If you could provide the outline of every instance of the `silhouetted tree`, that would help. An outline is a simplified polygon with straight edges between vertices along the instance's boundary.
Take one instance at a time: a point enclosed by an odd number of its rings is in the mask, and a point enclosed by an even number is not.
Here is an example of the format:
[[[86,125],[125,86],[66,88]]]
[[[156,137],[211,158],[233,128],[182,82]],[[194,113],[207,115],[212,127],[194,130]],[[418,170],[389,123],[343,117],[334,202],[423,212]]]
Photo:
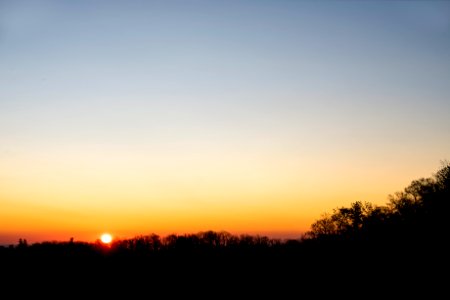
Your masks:
[[[26,239],[19,238],[18,245],[17,247],[20,249],[26,248],[28,247],[28,243]]]
[[[334,235],[338,233],[336,224],[332,218],[333,217],[328,214],[324,214],[321,219],[318,220],[314,222],[311,226],[311,231],[307,233],[306,234],[305,236],[313,238],[322,238],[326,236],[330,236]]]
[[[400,240],[416,241],[420,239],[442,236],[448,232],[449,224],[446,220],[449,210],[450,196],[449,192],[450,182],[450,164],[446,161],[439,171],[431,177],[414,180],[402,191],[389,196],[388,206],[376,206],[369,203],[355,202],[349,208],[343,207],[334,209],[332,214],[325,214],[311,225],[311,230],[305,236],[311,239],[331,239],[360,238],[366,240],[379,240],[383,238],[387,241]]]
[[[28,245],[26,239],[19,239],[18,246],[0,247],[1,274],[9,274],[11,269],[19,275],[12,280],[23,282],[23,277],[32,274],[31,279],[44,278],[43,272],[53,274],[55,280],[60,278],[65,282],[78,282],[86,278],[84,284],[98,284],[99,279],[104,279],[109,287],[113,281],[119,286],[125,283],[133,290],[140,287],[149,292],[149,283],[154,287],[163,282],[176,286],[181,283],[187,288],[179,288],[184,291],[207,287],[215,287],[215,292],[229,289],[233,285],[223,285],[232,281],[246,287],[252,279],[258,284],[251,287],[264,293],[268,286],[277,286],[281,290],[290,286],[296,289],[307,280],[323,287],[327,284],[337,282],[343,287],[351,283],[352,290],[373,281],[367,279],[372,275],[380,273],[383,283],[375,286],[403,286],[398,283],[403,279],[411,286],[424,286],[425,279],[434,278],[447,270],[443,267],[448,260],[449,242],[450,165],[446,163],[432,177],[415,180],[402,191],[390,196],[386,206],[378,206],[358,201],[347,207],[336,208],[329,214],[325,214],[311,225],[311,229],[302,239],[282,241],[262,236],[245,234],[238,236],[225,232],[208,231],[182,235],[172,234],[162,238],[155,234],[141,235],[128,239],[114,240],[109,248],[99,241],[92,243],[75,242],[72,238],[64,242],[45,242]],[[46,284],[54,281],[45,279]],[[435,268],[443,268],[438,273]],[[347,294],[349,289],[342,288]]]

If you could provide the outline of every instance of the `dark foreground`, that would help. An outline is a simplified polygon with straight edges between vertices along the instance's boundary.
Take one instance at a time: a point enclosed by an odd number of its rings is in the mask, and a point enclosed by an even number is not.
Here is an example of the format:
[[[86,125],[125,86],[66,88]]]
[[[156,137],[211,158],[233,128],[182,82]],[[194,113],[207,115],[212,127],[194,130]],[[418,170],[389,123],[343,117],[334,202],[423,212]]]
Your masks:
[[[394,194],[386,206],[374,206],[369,203],[354,202],[350,207],[337,208],[311,225],[311,231],[301,240],[279,241],[257,236],[234,236],[224,232],[204,232],[192,235],[169,236],[162,239],[156,235],[142,236],[127,240],[117,241],[107,247],[99,243],[91,244],[71,241],[28,245],[25,240],[20,240],[18,245],[0,248],[0,282],[2,290],[0,297],[23,298],[29,295],[50,298],[91,298],[95,295],[102,299],[110,297],[157,299],[166,298],[200,298],[217,299],[239,298],[310,299],[330,297],[338,299],[353,298],[364,299],[377,297],[381,299],[419,297],[430,299],[448,298],[449,285],[450,231],[450,164],[446,163],[433,177],[415,180],[401,192]]]
[[[62,291],[68,295],[83,294],[115,295],[122,294],[132,297],[142,295],[150,299],[169,298],[180,296],[219,298],[223,296],[237,298],[241,296],[259,297],[273,295],[284,298],[301,298],[307,295],[322,297],[329,295],[357,296],[393,295],[405,297],[419,293],[432,296],[447,290],[448,282],[448,246],[435,244],[429,246],[397,243],[389,245],[308,241],[292,242],[269,246],[253,246],[245,248],[204,247],[160,250],[155,252],[121,252],[98,245],[78,243],[52,244],[28,247],[21,249],[1,249],[0,261],[3,291],[11,289],[13,293],[53,296],[60,296]]]

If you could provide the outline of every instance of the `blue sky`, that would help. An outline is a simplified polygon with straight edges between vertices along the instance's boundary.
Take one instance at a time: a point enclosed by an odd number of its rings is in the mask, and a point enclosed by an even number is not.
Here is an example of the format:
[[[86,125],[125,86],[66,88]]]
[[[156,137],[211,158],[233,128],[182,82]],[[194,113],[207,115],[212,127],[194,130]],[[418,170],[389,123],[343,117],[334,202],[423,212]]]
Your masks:
[[[0,163],[5,166],[0,173],[0,186],[7,187],[12,180],[19,188],[29,183],[28,169],[60,170],[62,176],[76,173],[72,179],[92,182],[73,166],[60,167],[64,160],[76,160],[73,156],[90,157],[88,162],[105,173],[121,172],[121,164],[112,169],[101,163],[103,155],[111,155],[110,165],[114,166],[115,157],[138,157],[145,163],[163,162],[153,171],[162,172],[166,161],[181,161],[178,170],[186,176],[173,180],[175,186],[202,186],[202,181],[188,180],[193,164],[219,182],[231,174],[240,178],[250,178],[255,187],[282,177],[285,181],[267,191],[273,197],[283,197],[285,188],[309,189],[309,193],[289,195],[299,200],[295,207],[309,206],[305,197],[310,197],[320,204],[310,213],[316,216],[318,212],[362,198],[382,203],[386,199],[379,197],[419,176],[426,176],[438,168],[440,160],[450,158],[450,3],[445,1],[95,1],[0,1]],[[326,185],[338,195],[336,202],[323,201],[317,188]],[[214,162],[228,157],[227,171],[218,171]],[[336,174],[351,173],[339,182],[339,188],[333,189]],[[346,194],[339,189],[353,190],[356,184],[366,187],[355,194]],[[11,192],[0,197],[15,202],[22,198]],[[306,187],[300,184],[308,175],[312,183]],[[228,190],[241,188],[238,182]],[[56,183],[48,189],[61,187]]]
[[[3,1],[1,8],[1,77],[4,87],[1,92],[2,113],[23,120],[19,126],[35,130],[39,128],[20,117],[30,113],[44,127],[50,122],[64,123],[63,118],[82,118],[74,124],[78,129],[107,126],[116,121],[116,111],[125,116],[123,123],[136,121],[135,114],[147,110],[156,117],[170,109],[175,115],[187,112],[188,124],[209,115],[217,125],[228,128],[231,119],[244,128],[268,118],[276,123],[293,122],[289,127],[312,115],[325,119],[341,116],[346,119],[379,113],[382,122],[405,122],[414,127],[411,118],[420,118],[425,110],[437,109],[431,113],[442,114],[448,112],[449,51],[449,4],[444,2],[325,2],[321,3],[286,1],[132,1],[128,2],[108,1],[52,1]]]

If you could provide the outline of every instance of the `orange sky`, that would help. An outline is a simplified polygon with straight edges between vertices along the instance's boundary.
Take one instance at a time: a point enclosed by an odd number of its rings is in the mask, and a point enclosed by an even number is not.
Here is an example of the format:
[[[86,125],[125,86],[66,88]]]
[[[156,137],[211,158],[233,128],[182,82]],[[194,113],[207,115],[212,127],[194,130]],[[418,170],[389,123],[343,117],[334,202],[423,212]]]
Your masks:
[[[203,153],[196,152],[174,153],[124,146],[98,145],[84,148],[66,146],[54,147],[51,151],[17,154],[1,160],[0,180],[0,239],[4,242],[13,242],[21,236],[31,241],[75,238],[79,240],[95,240],[103,232],[109,232],[118,237],[131,237],[139,234],[156,233],[162,235],[173,233],[193,233],[206,230],[224,230],[237,234],[243,233],[266,234],[275,237],[298,237],[316,219],[324,212],[360,200],[384,204],[388,195],[406,186],[412,179],[431,174],[432,170],[427,164],[410,166],[404,165],[395,169],[382,163],[381,159],[368,163],[360,160],[353,154],[338,162],[331,159],[316,157],[301,158],[292,153],[269,154],[264,151],[256,152],[251,149],[236,151],[229,149],[209,149]]]
[[[267,234],[274,237],[297,237],[324,213],[358,200],[384,204],[388,195],[404,188],[414,179],[431,176],[439,167],[440,160],[450,159],[450,1],[231,1],[65,1],[0,1],[0,244],[15,243],[22,237],[30,241],[75,239],[93,241],[106,231],[119,238],[147,234],[194,233],[207,230],[224,230],[233,233]]]

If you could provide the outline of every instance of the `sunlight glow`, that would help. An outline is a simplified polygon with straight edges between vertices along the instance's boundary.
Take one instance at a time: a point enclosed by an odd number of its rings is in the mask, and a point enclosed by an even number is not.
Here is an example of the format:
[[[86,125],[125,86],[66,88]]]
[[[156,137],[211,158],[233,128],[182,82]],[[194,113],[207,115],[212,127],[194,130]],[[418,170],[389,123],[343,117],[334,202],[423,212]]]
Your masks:
[[[154,233],[161,236],[212,231],[226,231],[236,235],[255,234],[283,239],[298,238],[325,212],[359,201],[385,206],[390,194],[402,189],[415,179],[432,175],[442,160],[450,159],[450,58],[450,1],[236,1],[231,5],[226,1],[95,1],[86,1],[0,1],[0,42],[9,46],[0,48],[0,246],[16,244],[20,237],[31,243],[60,240],[90,241],[104,249],[120,239]]]
[[[102,233],[100,240],[101,238],[101,240],[104,244],[108,244],[112,241],[112,237],[111,234],[105,233],[103,235]]]

